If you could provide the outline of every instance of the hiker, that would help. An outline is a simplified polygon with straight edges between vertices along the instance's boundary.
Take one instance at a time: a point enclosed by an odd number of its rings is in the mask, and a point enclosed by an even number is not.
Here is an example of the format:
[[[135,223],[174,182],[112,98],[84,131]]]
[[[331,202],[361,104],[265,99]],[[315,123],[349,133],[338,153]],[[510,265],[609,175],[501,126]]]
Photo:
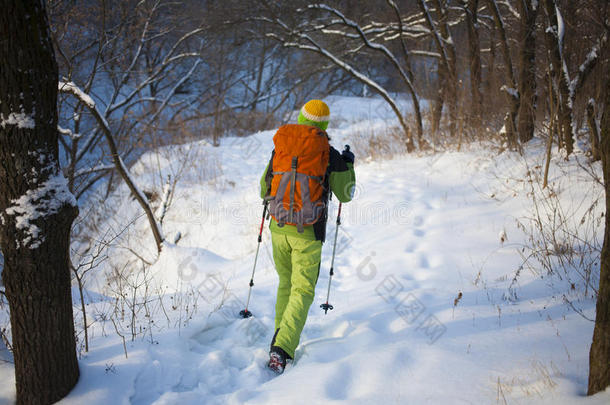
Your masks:
[[[354,156],[347,146],[341,154],[329,144],[329,138],[326,132],[330,116],[329,107],[322,100],[311,100],[301,108],[298,118],[298,124],[290,124],[280,127],[274,137],[275,149],[261,179],[261,197],[269,200],[269,211],[272,217],[270,224],[274,260],[279,279],[275,312],[275,332],[271,342],[269,368],[279,374],[283,372],[287,359],[293,359],[313,299],[320,268],[322,245],[325,239],[328,203],[331,191],[341,203],[351,201],[355,184]]]

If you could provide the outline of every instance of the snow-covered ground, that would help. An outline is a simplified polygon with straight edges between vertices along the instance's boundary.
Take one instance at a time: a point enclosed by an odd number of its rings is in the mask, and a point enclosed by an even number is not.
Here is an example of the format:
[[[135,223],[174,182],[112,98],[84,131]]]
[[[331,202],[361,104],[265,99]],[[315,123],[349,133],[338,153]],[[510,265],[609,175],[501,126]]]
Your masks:
[[[274,296],[277,280],[272,263],[269,231],[265,229],[250,308],[256,316],[245,320],[236,316],[245,303],[262,207],[258,195],[258,181],[271,152],[273,130],[242,138],[226,138],[217,149],[204,142],[167,148],[144,156],[131,170],[138,184],[160,193],[167,174],[180,175],[172,204],[162,226],[170,241],[179,231],[182,236],[178,244],[167,244],[157,262],[146,272],[152,291],[148,293],[155,318],[137,326],[150,328],[151,334],[138,332],[134,342],[128,334],[125,345],[110,322],[101,316],[113,307],[105,277],[113,265],[118,268],[136,250],[146,261],[155,256],[154,245],[142,217],[119,238],[120,244],[96,274],[87,277],[91,348],[80,360],[81,378],[77,386],[60,404],[267,404],[282,403],[417,404],[496,403],[609,404],[610,391],[585,398],[588,368],[588,353],[594,325],[564,301],[564,294],[585,317],[594,318],[594,300],[577,290],[571,292],[567,281],[521,267],[525,237],[515,221],[529,214],[531,205],[525,171],[540,171],[542,145],[533,142],[525,160],[509,152],[498,155],[472,144],[467,151],[419,155],[377,156],[370,133],[381,134],[393,118],[378,100],[334,97],[329,103],[335,124],[328,129],[336,149],[350,142],[355,153],[358,186],[354,201],[344,206],[330,300],[335,309],[326,314],[318,307],[325,299],[332,243],[325,243],[316,297],[293,364],[279,377],[266,370],[268,345],[273,332]],[[566,206],[583,196],[583,186],[599,191],[575,163],[563,163],[559,158],[551,170],[551,179]],[[108,200],[119,207],[106,224],[128,224],[141,213],[124,188]],[[4,362],[0,349],[0,403],[11,403],[14,397],[11,363]],[[332,237],[337,205],[332,201],[328,232]],[[123,333],[128,319],[117,325]]]

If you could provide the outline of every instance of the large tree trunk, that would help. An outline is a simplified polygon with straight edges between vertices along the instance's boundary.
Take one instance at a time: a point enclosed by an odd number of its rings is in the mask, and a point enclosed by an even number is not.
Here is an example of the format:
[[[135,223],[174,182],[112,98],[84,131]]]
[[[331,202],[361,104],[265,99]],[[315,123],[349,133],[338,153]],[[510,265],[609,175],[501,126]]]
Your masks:
[[[605,104],[604,111],[601,122],[601,152],[603,167],[606,201],[605,231],[603,248],[601,254],[601,260],[600,279],[596,309],[596,318],[590,354],[588,394],[591,395],[604,390],[610,386],[610,214],[610,85],[610,69],[607,69],[606,79]]]
[[[478,0],[469,0],[464,6],[468,31],[470,70],[471,104],[471,109],[469,119],[471,125],[477,128],[481,127],[482,103],[481,84],[482,80],[481,75],[481,64],[480,45],[478,15]]]
[[[518,1],[519,12],[521,17],[520,22],[520,60],[519,91],[520,99],[518,115],[518,122],[517,126],[520,142],[527,142],[533,138],[536,108],[536,68],[535,64],[536,48],[536,38],[535,36],[538,7],[534,2],[522,1]]]
[[[500,11],[495,0],[488,0],[489,9],[492,13],[494,19],[495,25],[500,37],[501,50],[504,58],[506,73],[506,83],[502,88],[506,94],[509,107],[509,111],[505,116],[505,126],[507,141],[510,148],[517,148],[516,138],[517,126],[516,121],[519,108],[520,100],[513,68],[512,60],[505,27]]]
[[[398,66],[397,69],[403,77],[403,80],[410,92],[417,124],[417,133],[418,145],[421,150],[427,148],[427,142],[424,138],[423,129],[423,123],[420,104],[419,97],[413,84],[414,77],[413,73],[408,48],[405,39],[403,35],[404,31],[403,21],[398,7],[393,0],[387,0],[388,5],[394,10],[396,16],[396,20],[399,27],[401,48],[402,48],[404,60],[404,69]],[[389,58],[390,60],[395,62],[397,58]]]
[[[447,6],[445,2],[441,3],[441,0],[435,0],[436,10],[439,17],[438,28],[434,23],[430,14],[426,0],[419,0],[418,5],[424,19],[425,24],[429,31],[441,56],[438,65],[438,76],[439,87],[433,104],[432,119],[431,125],[433,134],[436,134],[440,126],[440,122],[443,106],[446,100],[449,106],[450,118],[450,132],[452,137],[455,137],[457,114],[457,100],[455,51],[447,24]]]
[[[57,95],[58,72],[49,33],[43,0],[1,0],[0,5],[0,58],[2,65],[0,72],[0,204],[0,244],[6,262],[2,275],[10,310],[18,404],[50,404],[64,397],[77,382],[79,373],[76,355],[70,286],[69,257],[69,238],[71,225],[78,211],[58,166]]]
[[[457,77],[456,52],[449,26],[448,4],[447,0],[435,0],[434,3],[437,9],[438,21],[438,28],[442,37],[443,46],[447,55],[448,69],[444,80],[446,100],[448,104],[450,123],[450,134],[452,138],[456,138],[458,112],[457,99],[457,85],[458,79]]]
[[[440,128],[440,123],[442,115],[442,111],[444,106],[445,97],[445,93],[444,89],[446,88],[445,81],[446,83],[446,69],[439,64],[438,69],[438,87],[433,99],[432,107],[431,128],[431,132],[436,136]]]
[[[487,61],[487,69],[485,79],[485,93],[490,100],[493,100],[497,87],[495,78],[496,78],[496,26],[494,25],[489,28],[489,55]],[[484,103],[482,106],[483,115],[489,115],[492,110],[491,103]]]
[[[599,131],[597,123],[595,116],[595,103],[593,99],[590,99],[587,105],[586,109],[587,121],[589,128],[590,139],[591,149],[591,161],[593,162],[597,161],[601,159],[600,150],[600,142]]]
[[[555,0],[544,0],[544,4],[549,26],[544,30],[549,52],[550,60],[551,64],[550,69],[558,100],[558,115],[557,120],[565,150],[568,155],[572,154],[574,144],[572,120],[573,115],[569,88],[570,84],[567,69],[563,55],[563,39],[557,14],[558,10]]]

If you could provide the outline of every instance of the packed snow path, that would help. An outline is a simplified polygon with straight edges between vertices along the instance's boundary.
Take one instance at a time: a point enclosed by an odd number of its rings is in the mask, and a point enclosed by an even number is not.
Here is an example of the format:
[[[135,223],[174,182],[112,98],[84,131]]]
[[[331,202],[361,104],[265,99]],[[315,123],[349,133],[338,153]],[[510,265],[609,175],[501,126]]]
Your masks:
[[[216,149],[202,142],[193,145],[187,160],[194,162],[184,172],[164,224],[167,235],[180,231],[183,236],[178,245],[168,245],[150,273],[170,285],[196,289],[205,299],[189,321],[155,334],[151,341],[127,342],[128,359],[123,352],[123,343],[106,324],[106,338],[93,330],[92,350],[80,360],[82,376],[77,386],[61,404],[306,404],[331,403],[367,404],[608,403],[610,393],[584,398],[593,325],[561,301],[562,287],[524,270],[512,290],[508,289],[522,260],[518,252],[523,237],[514,224],[528,205],[528,196],[513,192],[497,174],[523,178],[523,161],[508,154],[498,157],[481,151],[367,158],[366,138],[354,140],[354,133],[370,133],[386,126],[385,119],[353,124],[345,122],[330,131],[333,145],[338,149],[349,142],[356,154],[357,189],[353,203],[344,204],[330,302],[335,308],[326,315],[318,306],[325,300],[337,205],[333,200],[316,296],[294,361],[281,376],[276,376],[265,368],[272,333],[277,276],[273,268],[269,230],[265,228],[250,309],[256,316],[245,320],[236,316],[246,300],[262,206],[258,194],[258,180],[271,152],[273,130],[240,139],[227,139]],[[162,186],[157,180],[179,164],[184,148],[177,147],[159,155],[147,154],[130,170],[139,184]],[[124,191],[118,222],[128,223],[139,210]],[[594,300],[584,300],[576,303],[586,316],[594,316]],[[14,395],[7,379],[0,395],[0,403],[10,403]],[[1,375],[9,375],[10,367],[0,363]],[[145,223],[139,223],[143,235],[148,235]]]
[[[268,156],[259,152],[223,174],[232,181],[252,185],[245,194],[222,192],[223,206],[247,204],[250,218],[244,227],[220,222],[207,233],[208,223],[191,225],[201,229],[199,242],[193,245],[232,259],[217,265],[221,270],[216,274],[213,261],[201,259],[198,283],[210,272],[226,282],[225,305],[208,317],[197,317],[182,332],[172,331],[158,337],[158,344],[147,344],[134,354],[142,365],[134,376],[124,402],[133,404],[320,403],[324,402],[373,403],[490,403],[502,398],[518,403],[595,402],[582,397],[586,385],[587,357],[592,325],[553,296],[544,282],[526,273],[520,280],[517,301],[506,301],[507,287],[521,261],[515,247],[503,246],[498,235],[503,232],[517,239],[514,218],[520,212],[522,200],[499,202],[481,191],[489,186],[493,159],[470,153],[450,153],[421,157],[413,156],[357,164],[358,187],[354,201],[344,206],[330,303],[336,308],[325,316],[319,305],[324,302],[332,244],[325,243],[317,294],[293,364],[278,378],[264,368],[273,328],[274,298],[277,279],[272,264],[268,229],[265,235],[250,308],[256,317],[245,320],[236,317],[246,297],[255,244],[256,228],[260,207],[257,195],[258,178]],[[102,380],[123,379],[122,361],[118,352],[116,371],[104,373]],[[257,134],[265,152],[270,149],[271,133]],[[333,201],[327,234],[333,236],[336,205]],[[175,272],[180,259],[166,260],[164,271]],[[242,153],[230,149],[222,157],[230,162]],[[214,296],[218,287],[207,285],[204,292]],[[92,396],[84,378],[84,397]],[[78,388],[72,396],[79,403]],[[592,311],[592,301],[584,310]]]
[[[413,376],[414,369],[424,369],[415,362],[431,363],[425,367],[443,369],[439,353],[429,345],[442,337],[446,327],[433,315],[439,312],[438,294],[443,302],[451,302],[457,291],[441,288],[442,284],[456,284],[458,276],[443,269],[443,247],[430,244],[443,223],[443,197],[427,191],[419,176],[401,176],[405,162],[396,161],[385,164],[374,164],[359,173],[358,195],[353,203],[345,206],[343,224],[340,228],[336,272],[331,291],[331,302],[336,308],[325,316],[319,305],[324,299],[332,243],[326,243],[317,296],[293,364],[282,376],[275,378],[265,367],[269,342],[273,331],[273,314],[275,278],[268,257],[261,262],[251,306],[257,318],[244,320],[216,315],[204,328],[185,339],[188,351],[178,347],[175,354],[168,356],[166,345],[153,346],[149,351],[153,366],[138,374],[132,404],[166,403],[200,403],[202,397],[213,403],[240,403],[248,401],[257,403],[292,402],[298,397],[353,401],[398,403],[411,392],[419,398],[441,401],[445,394],[419,391],[423,385],[405,382],[434,376]],[[262,322],[265,330],[253,343],[244,324]],[[244,295],[246,284],[231,282],[232,291]],[[242,261],[244,276],[248,273],[251,254]],[[457,389],[463,383],[459,375],[445,381],[455,380]],[[381,195],[388,197],[381,205],[375,197]],[[406,303],[398,311],[395,306],[404,298]],[[334,222],[331,217],[329,235],[334,234]],[[163,360],[168,358],[179,359],[169,364]],[[282,393],[284,387],[294,387]]]

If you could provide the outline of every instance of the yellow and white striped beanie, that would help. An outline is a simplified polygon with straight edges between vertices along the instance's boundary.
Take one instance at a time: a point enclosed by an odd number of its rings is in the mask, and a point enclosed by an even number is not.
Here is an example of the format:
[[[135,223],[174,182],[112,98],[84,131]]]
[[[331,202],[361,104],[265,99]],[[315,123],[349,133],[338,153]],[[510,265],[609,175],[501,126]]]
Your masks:
[[[298,124],[310,125],[315,126],[323,130],[327,129],[330,118],[330,110],[326,103],[320,100],[310,100],[301,108],[298,119]]]

